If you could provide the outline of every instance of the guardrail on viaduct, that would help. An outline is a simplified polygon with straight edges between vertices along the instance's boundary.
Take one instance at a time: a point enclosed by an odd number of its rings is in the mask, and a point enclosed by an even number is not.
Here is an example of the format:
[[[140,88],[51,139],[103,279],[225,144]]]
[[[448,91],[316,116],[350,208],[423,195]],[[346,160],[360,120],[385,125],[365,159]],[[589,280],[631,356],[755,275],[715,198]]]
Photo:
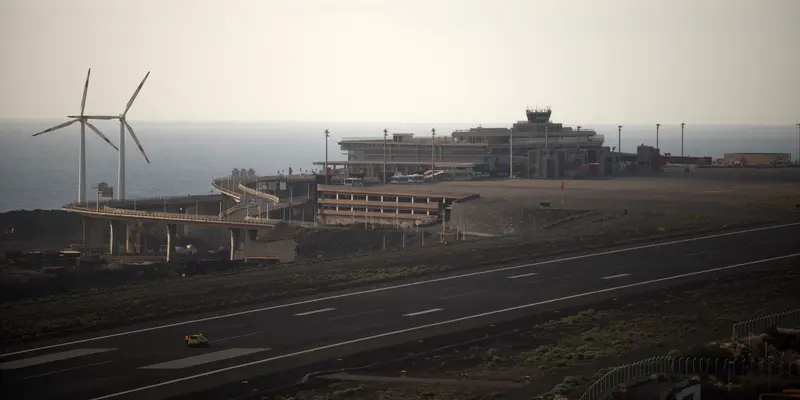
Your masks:
[[[212,188],[234,199],[235,201],[240,202],[242,197],[234,191],[224,187],[219,182],[223,181],[220,179],[214,179],[216,180],[212,180]]]
[[[106,206],[102,208],[93,208],[85,207],[73,204],[69,204],[62,207],[63,209],[81,214],[102,216],[153,220],[171,222],[188,222],[200,224],[215,225],[230,227],[271,227],[286,221],[271,219],[267,219],[263,218],[251,220],[246,219],[242,220],[232,220],[217,216],[199,215],[141,211],[137,210],[121,209]]]
[[[279,203],[280,199],[276,196],[253,189],[248,187],[243,183],[239,183],[237,187],[245,193],[249,195],[266,199],[275,203]]]

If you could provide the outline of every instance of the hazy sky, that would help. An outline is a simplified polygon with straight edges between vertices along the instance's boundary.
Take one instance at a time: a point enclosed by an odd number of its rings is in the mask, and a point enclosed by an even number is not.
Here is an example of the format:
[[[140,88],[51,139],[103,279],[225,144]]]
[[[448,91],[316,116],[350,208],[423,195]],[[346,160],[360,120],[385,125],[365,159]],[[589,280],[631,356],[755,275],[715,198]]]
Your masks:
[[[78,112],[87,67],[92,69],[86,112],[119,114],[146,71],[153,71],[128,117],[132,120],[374,121],[509,123],[523,118],[525,106],[551,105],[555,120],[576,123],[624,123],[795,124],[800,116],[800,0],[517,0],[239,0],[217,1],[183,0],[0,0],[0,118],[57,118]]]

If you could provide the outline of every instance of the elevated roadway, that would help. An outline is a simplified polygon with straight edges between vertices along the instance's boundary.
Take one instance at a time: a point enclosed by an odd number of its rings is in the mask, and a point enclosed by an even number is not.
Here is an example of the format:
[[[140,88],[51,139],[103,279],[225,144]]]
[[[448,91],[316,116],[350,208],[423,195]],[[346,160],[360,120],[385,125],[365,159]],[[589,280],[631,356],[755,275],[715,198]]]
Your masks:
[[[192,398],[231,398],[231,393],[214,392],[214,388],[317,361],[336,358],[362,351],[459,331],[562,308],[578,306],[628,294],[651,291],[679,283],[716,278],[725,274],[800,259],[800,222],[574,255],[568,257],[532,259],[527,264],[494,266],[425,279],[299,298],[230,311],[183,318],[3,349],[0,359],[2,393],[6,399],[157,399],[197,392]],[[210,349],[191,349],[183,347],[183,335],[192,332],[203,332],[214,342]],[[246,391],[246,385],[236,385],[240,390]]]
[[[259,209],[266,212],[301,206],[311,200],[306,196],[298,196],[282,199],[269,193],[262,192],[248,186],[259,181],[284,179],[281,177],[255,177],[247,179],[220,178],[212,180],[212,187],[221,193],[216,195],[180,196],[118,201],[114,200],[98,203],[89,203],[81,204],[73,203],[62,206],[64,210],[89,216],[126,221],[154,221],[179,224],[187,224],[213,226],[232,228],[252,228],[271,227],[281,223],[312,226],[311,222],[285,220],[268,218],[258,214]],[[229,197],[239,204],[229,208],[214,216],[183,213],[158,212],[136,209],[157,207],[162,205],[179,206],[193,206],[200,202],[212,202],[221,201]],[[241,203],[248,198],[256,198],[265,206],[261,208],[255,204]]]

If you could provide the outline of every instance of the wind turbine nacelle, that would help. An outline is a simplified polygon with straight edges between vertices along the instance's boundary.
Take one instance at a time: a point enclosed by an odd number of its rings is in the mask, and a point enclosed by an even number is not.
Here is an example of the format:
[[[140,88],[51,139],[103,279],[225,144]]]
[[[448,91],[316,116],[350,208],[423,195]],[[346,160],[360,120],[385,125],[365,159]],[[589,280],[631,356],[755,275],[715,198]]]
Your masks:
[[[70,116],[67,118],[74,118],[79,119],[83,118],[87,119],[106,120],[119,119],[120,117],[119,116],[105,115],[86,115],[82,116]]]

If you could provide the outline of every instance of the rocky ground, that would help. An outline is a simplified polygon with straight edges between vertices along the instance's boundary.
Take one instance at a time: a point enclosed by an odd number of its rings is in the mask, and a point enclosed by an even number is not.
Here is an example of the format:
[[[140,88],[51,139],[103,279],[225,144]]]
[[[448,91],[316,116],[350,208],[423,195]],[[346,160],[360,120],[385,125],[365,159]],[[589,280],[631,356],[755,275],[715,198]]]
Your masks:
[[[800,276],[795,270],[800,264],[794,260],[742,274],[728,276],[711,281],[674,287],[666,290],[604,302],[587,309],[545,321],[539,317],[516,321],[514,326],[471,344],[414,358],[348,373],[378,377],[433,378],[433,382],[372,382],[316,379],[312,387],[282,394],[295,400],[324,398],[429,400],[482,399],[576,399],[609,368],[654,356],[726,358],[741,358],[742,350],[721,343],[731,337],[731,326],[736,322],[800,307]],[[748,375],[734,374],[734,382],[728,385],[714,384],[719,378],[715,376],[708,378],[715,393],[713,398],[754,398],[751,383],[765,381],[764,376],[751,371]],[[516,384],[522,387],[504,388],[497,383]],[[781,383],[773,378],[773,390]],[[796,342],[794,350],[782,350],[788,352],[800,350]],[[733,396],[739,391],[742,397]]]

